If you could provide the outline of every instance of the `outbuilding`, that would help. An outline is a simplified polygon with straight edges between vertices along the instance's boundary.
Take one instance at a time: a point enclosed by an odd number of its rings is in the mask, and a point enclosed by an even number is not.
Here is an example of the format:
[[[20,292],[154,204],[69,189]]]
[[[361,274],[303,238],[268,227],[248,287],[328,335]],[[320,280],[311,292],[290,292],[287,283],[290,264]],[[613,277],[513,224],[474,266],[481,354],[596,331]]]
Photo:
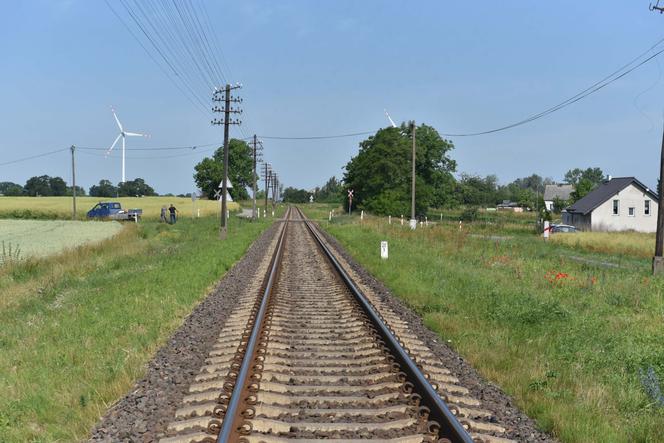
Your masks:
[[[641,232],[656,232],[658,204],[658,196],[650,189],[634,177],[618,177],[606,181],[594,190],[562,212],[562,219],[564,224],[572,225],[581,230],[592,231],[624,231],[631,230]]]

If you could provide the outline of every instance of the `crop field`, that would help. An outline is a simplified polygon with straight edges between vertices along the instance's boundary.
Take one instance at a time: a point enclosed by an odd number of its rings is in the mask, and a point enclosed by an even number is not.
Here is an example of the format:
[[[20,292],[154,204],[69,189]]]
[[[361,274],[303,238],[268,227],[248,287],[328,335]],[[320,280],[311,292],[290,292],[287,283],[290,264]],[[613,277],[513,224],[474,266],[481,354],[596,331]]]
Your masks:
[[[500,230],[476,229],[469,224],[460,229],[452,224],[440,224],[412,232],[398,224],[388,225],[385,220],[369,217],[360,223],[358,217],[341,216],[328,223],[324,207],[305,207],[321,221],[321,225],[339,240],[353,256],[423,318],[425,323],[484,375],[514,397],[516,403],[542,427],[564,442],[604,441],[609,442],[659,442],[664,425],[664,330],[661,323],[664,312],[664,278],[652,278],[649,258],[625,257],[617,245],[604,249],[565,244],[566,240],[546,242],[533,234],[506,234]],[[389,242],[389,260],[381,260],[379,254],[382,239]],[[588,245],[607,243],[603,236],[588,236]],[[622,263],[614,267],[603,266],[606,261]],[[570,235],[559,239],[586,239]]]
[[[77,214],[79,219],[85,218],[86,212],[100,201],[119,201],[124,209],[139,208],[143,210],[143,218],[158,219],[160,215],[160,209],[164,206],[168,207],[172,203],[179,211],[180,217],[187,218],[197,215],[199,209],[201,217],[219,214],[219,201],[199,200],[193,201],[189,198],[167,197],[143,197],[139,198],[131,197],[109,198],[87,197],[77,197]],[[72,197],[0,197],[0,218],[49,219],[70,219],[72,214]],[[229,210],[234,211],[239,210],[239,204],[229,201]]]
[[[123,227],[121,223],[114,221],[107,222],[89,221],[33,220],[0,220],[0,245],[4,244],[4,255],[9,255],[10,247],[13,252],[18,250],[18,258],[37,257],[42,257],[93,242],[98,242],[111,237],[119,233]]]
[[[0,414],[0,442],[53,441],[83,441],[105,410],[126,393],[144,372],[146,363],[229,268],[244,255],[248,247],[272,222],[272,217],[253,222],[233,217],[229,220],[229,236],[224,242],[218,239],[218,221],[216,217],[204,217],[195,220],[185,219],[175,225],[150,221],[125,224],[118,234],[104,241],[65,251],[57,256],[18,261],[0,267]]]

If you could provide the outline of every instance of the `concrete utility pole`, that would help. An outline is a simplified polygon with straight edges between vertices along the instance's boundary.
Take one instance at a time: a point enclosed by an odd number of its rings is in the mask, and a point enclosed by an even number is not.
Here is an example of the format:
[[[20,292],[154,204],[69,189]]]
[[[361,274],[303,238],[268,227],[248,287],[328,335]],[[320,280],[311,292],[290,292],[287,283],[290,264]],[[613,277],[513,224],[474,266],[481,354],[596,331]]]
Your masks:
[[[417,223],[416,219],[415,206],[416,179],[416,125],[414,120],[412,123],[412,171],[411,194],[411,212],[410,229],[412,230],[416,229]]]
[[[75,163],[75,147],[73,144],[70,149],[71,151],[72,178],[72,195],[73,201],[72,216],[72,220],[76,220],[77,216],[76,197],[76,186]]]
[[[212,125],[224,125],[224,156],[222,186],[222,200],[220,226],[220,239],[225,239],[227,235],[227,190],[228,172],[229,150],[229,125],[234,124],[238,125],[242,122],[236,119],[232,121],[230,117],[230,113],[239,114],[243,112],[239,109],[231,109],[231,103],[241,103],[243,99],[235,97],[231,97],[231,91],[242,86],[238,84],[234,86],[226,84],[224,91],[217,90],[214,92],[212,100],[215,102],[224,102],[224,107],[220,109],[217,105],[212,108],[212,112],[224,112],[224,120],[213,119]]]

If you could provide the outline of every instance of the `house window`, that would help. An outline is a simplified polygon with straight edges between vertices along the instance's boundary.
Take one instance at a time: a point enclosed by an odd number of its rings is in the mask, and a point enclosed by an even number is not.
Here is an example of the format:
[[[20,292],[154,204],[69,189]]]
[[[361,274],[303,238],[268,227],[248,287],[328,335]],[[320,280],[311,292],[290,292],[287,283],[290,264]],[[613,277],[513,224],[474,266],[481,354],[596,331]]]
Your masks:
[[[650,214],[650,205],[651,201],[649,200],[645,200],[644,205],[644,215],[649,216]]]
[[[617,200],[613,200],[613,215],[618,215],[619,213],[619,200],[615,199]]]
[[[635,208],[633,207],[629,207],[628,210],[628,216],[633,217],[635,216]]]

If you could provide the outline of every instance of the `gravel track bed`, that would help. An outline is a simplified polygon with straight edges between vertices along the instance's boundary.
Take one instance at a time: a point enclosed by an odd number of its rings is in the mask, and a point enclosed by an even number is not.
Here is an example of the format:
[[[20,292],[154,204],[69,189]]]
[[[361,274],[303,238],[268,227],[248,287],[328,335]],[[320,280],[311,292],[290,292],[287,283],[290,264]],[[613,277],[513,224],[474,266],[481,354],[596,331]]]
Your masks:
[[[100,420],[92,431],[89,441],[118,442],[150,442],[157,441],[165,435],[166,427],[173,418],[175,411],[199,370],[222,328],[232,307],[248,285],[256,270],[260,261],[277,230],[279,223],[275,223],[254,242],[244,257],[228,271],[212,292],[196,307],[148,364],[146,375],[136,383],[130,393],[113,405]]]
[[[558,442],[552,436],[540,430],[534,420],[529,417],[515,406],[514,400],[496,385],[486,380],[461,356],[442,342],[440,337],[424,325],[420,316],[416,313],[397,297],[390,292],[388,288],[359,265],[345,250],[335,238],[321,228],[320,231],[328,242],[333,248],[335,253],[343,257],[360,277],[362,281],[358,282],[372,289],[379,298],[400,315],[401,319],[407,322],[412,330],[445,364],[448,369],[460,380],[460,384],[469,389],[472,396],[482,402],[482,408],[493,412],[501,425],[507,426],[508,430],[503,437],[512,439],[522,442]]]

